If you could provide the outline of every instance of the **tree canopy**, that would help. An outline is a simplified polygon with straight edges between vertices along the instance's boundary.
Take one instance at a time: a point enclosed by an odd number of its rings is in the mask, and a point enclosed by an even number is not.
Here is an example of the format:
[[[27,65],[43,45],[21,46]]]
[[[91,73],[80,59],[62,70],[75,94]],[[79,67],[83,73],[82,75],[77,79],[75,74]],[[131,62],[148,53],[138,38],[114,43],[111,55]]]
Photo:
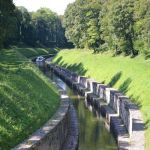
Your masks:
[[[65,13],[64,18],[64,26],[66,30],[65,34],[68,40],[74,43],[75,46],[81,48],[86,48],[93,49],[96,51],[114,50],[115,54],[122,53],[126,55],[130,55],[134,56],[138,54],[138,52],[146,54],[150,54],[150,7],[149,9],[150,4],[149,0],[143,1],[145,0],[86,0],[77,0],[68,6]]]
[[[64,33],[65,32],[63,27],[62,26],[62,17],[51,11],[50,9],[46,8],[41,8],[35,12],[28,12],[27,8],[21,7],[17,7],[13,4],[12,0],[1,0],[0,3],[0,47],[8,46],[11,44],[15,44],[19,42],[22,42],[29,45],[34,46],[38,45],[36,46],[56,47],[64,47],[71,46],[71,44],[67,42],[67,40]]]
[[[150,57],[150,2],[149,0],[77,0],[73,3],[69,4],[65,12],[64,16],[59,16],[47,8],[41,8],[35,12],[28,12],[26,8],[22,7],[15,7],[12,0],[0,0],[0,47],[7,46],[12,43],[23,42],[33,46],[37,45],[50,46],[48,47],[56,46],[61,47],[70,46],[70,42],[69,44],[68,41],[73,43],[75,47],[81,48],[85,48],[92,49],[96,52],[104,51],[109,50],[116,54],[124,53],[126,55],[136,56],[138,53],[142,53],[149,57]]]
[[[8,39],[10,37],[12,37],[15,31],[16,22],[15,13],[15,7],[12,1],[13,0],[1,0],[0,3],[0,47],[2,47]]]

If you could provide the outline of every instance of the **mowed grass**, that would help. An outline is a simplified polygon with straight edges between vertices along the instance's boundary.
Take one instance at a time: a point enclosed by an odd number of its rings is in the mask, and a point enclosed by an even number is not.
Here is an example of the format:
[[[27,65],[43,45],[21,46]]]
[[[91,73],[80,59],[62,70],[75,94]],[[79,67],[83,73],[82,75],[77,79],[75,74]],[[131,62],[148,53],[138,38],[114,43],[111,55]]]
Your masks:
[[[40,55],[45,55],[54,54],[58,51],[57,50],[50,48],[34,48],[26,46],[20,47],[13,46],[13,48],[23,55],[24,56],[28,58],[32,58]]]
[[[56,88],[54,86],[39,70],[35,65],[22,54],[21,54],[15,49],[10,49],[8,50],[4,49],[0,51],[0,150],[7,150],[13,147],[17,144],[21,142],[40,127],[54,114],[59,106],[59,95]],[[30,54],[25,54],[28,55],[33,56]]]
[[[139,106],[142,112],[145,123],[146,137],[145,141],[146,143],[146,149],[149,150],[150,148],[150,59],[146,60],[142,56],[138,56],[134,58],[127,57],[121,56],[114,57],[110,54],[109,53],[97,54],[92,54],[92,52],[87,50],[64,50],[57,54],[57,55],[53,61],[54,62],[60,65],[68,68],[72,70],[77,72],[82,75],[85,75],[96,80],[112,86],[118,89],[126,95],[130,97],[131,100]]]

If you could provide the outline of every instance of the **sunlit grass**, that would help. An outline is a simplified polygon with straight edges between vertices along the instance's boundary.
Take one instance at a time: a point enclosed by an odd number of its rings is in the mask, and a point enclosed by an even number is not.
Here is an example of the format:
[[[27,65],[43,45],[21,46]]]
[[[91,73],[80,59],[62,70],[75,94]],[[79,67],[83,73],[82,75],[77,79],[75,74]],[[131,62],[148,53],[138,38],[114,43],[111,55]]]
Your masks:
[[[18,49],[11,49],[7,50],[5,49],[0,51],[0,150],[5,150],[9,149],[13,147],[20,142],[21,142],[47,121],[56,111],[59,105],[59,96],[56,89],[36,66],[32,64],[30,60],[28,60],[25,56],[36,56],[30,53],[30,51],[26,51],[26,55],[23,53],[23,51],[21,55]],[[37,54],[41,54],[41,52],[37,52]]]
[[[21,47],[17,48],[19,47],[14,47],[15,51],[16,50],[24,56],[28,58],[30,58],[41,55],[55,54],[56,52],[56,50],[51,48],[35,48],[24,46],[26,47],[23,47],[19,48]]]
[[[145,123],[146,133],[146,148],[150,150],[150,59],[146,60],[145,60],[143,56],[138,56],[134,58],[127,57],[121,56],[113,57],[111,54],[107,53],[99,54],[94,54],[93,55],[91,51],[81,50],[65,50],[67,51],[62,51],[55,57],[54,62],[55,62],[72,70],[75,71],[79,72],[79,74],[82,74],[90,77],[98,81],[104,82],[106,84],[110,84],[121,91],[125,94],[129,96],[131,99],[133,101],[139,106],[143,114],[144,120],[146,124]]]

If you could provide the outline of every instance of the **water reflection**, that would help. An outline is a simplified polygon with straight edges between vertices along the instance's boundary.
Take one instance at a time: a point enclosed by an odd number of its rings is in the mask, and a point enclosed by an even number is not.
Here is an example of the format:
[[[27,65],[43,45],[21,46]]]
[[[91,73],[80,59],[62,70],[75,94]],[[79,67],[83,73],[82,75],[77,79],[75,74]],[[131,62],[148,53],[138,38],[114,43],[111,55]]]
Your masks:
[[[104,120],[103,122],[103,118],[99,117],[97,117],[96,113],[92,113],[88,110],[86,106],[85,107],[84,99],[80,97],[80,98],[73,93],[72,90],[69,89],[68,91],[69,95],[70,96],[77,111],[79,120],[79,128],[80,133],[79,138],[79,150],[117,150],[117,146],[115,141],[112,135],[106,130]],[[72,97],[73,95],[73,99]]]
[[[79,124],[79,150],[117,150],[117,146],[115,141],[113,137],[108,131],[105,127],[105,124],[102,117],[101,119],[101,116],[97,117],[96,112],[90,112],[86,106],[84,102],[84,98],[79,96],[79,95],[70,89],[63,81],[48,70],[47,69],[46,67],[40,67],[44,73],[61,87],[66,90],[76,109],[78,114]]]

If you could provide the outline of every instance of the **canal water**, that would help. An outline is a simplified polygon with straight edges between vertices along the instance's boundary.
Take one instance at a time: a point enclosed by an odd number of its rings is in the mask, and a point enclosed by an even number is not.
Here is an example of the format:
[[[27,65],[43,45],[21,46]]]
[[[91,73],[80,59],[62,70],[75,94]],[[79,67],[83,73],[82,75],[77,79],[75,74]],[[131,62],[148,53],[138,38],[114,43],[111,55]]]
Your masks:
[[[57,84],[62,88],[67,91],[67,93],[74,106],[76,110],[78,115],[79,125],[79,150],[118,150],[116,142],[111,133],[107,130],[104,119],[100,116],[97,116],[96,112],[89,111],[84,102],[85,102],[84,97],[79,96],[77,93],[67,86],[65,82],[64,82],[57,76],[46,68],[40,67],[46,76],[50,78],[51,80]]]

